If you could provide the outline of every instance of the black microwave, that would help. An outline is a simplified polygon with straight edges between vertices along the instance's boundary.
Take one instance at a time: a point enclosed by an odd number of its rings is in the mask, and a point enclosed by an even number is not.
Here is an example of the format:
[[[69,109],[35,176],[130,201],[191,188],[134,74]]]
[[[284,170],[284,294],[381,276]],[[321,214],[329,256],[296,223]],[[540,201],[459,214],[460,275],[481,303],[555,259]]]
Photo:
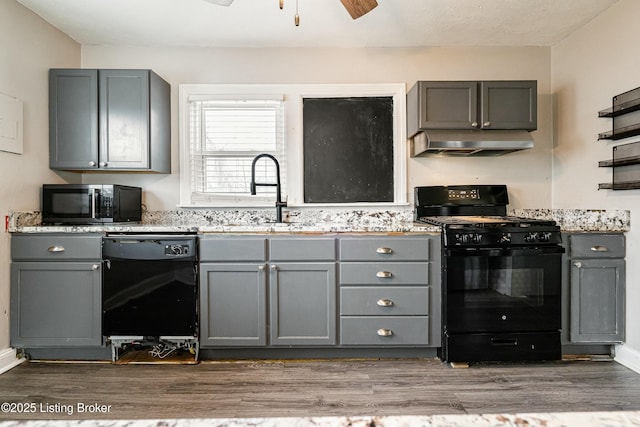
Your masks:
[[[42,188],[41,210],[43,224],[98,224],[109,223],[140,222],[142,212],[142,188],[120,185],[80,184],[44,184]]]

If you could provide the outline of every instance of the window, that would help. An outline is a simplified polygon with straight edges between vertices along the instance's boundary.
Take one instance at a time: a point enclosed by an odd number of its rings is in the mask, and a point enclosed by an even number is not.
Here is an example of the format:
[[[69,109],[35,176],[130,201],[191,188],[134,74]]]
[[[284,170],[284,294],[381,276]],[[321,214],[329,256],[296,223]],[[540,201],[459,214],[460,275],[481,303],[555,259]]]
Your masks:
[[[286,187],[286,155],[283,131],[283,101],[276,99],[210,99],[196,97],[188,100],[190,184],[191,192],[190,199],[192,204],[205,205],[212,204],[230,198],[241,199],[249,196],[252,160],[259,154],[266,153],[273,155],[279,160],[284,191]],[[270,183],[276,180],[274,163],[260,161],[256,166],[256,181]],[[276,192],[274,187],[259,187],[260,194]]]
[[[248,85],[180,85],[179,115],[180,131],[180,207],[230,207],[273,206],[275,201],[275,187],[258,187],[258,196],[250,196],[251,164],[254,157],[262,153],[270,154],[279,159],[283,200],[287,200],[289,206],[313,205],[350,206],[367,206],[373,203],[361,202],[332,203],[304,201],[305,157],[303,112],[305,99],[355,97],[392,97],[393,152],[392,159],[393,201],[373,204],[378,205],[405,204],[407,199],[406,189],[405,84],[287,85]],[[275,183],[275,164],[262,158],[256,165],[256,181],[263,183]]]

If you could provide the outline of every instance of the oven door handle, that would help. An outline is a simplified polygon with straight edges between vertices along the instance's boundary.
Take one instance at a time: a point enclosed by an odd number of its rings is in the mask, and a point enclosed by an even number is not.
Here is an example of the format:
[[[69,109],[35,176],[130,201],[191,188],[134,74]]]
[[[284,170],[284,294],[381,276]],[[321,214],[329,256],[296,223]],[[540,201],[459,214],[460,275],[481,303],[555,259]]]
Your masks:
[[[542,255],[553,254],[563,254],[566,250],[560,246],[538,246],[536,247],[506,247],[498,248],[494,247],[474,248],[450,248],[445,250],[445,256],[481,256],[498,257]]]

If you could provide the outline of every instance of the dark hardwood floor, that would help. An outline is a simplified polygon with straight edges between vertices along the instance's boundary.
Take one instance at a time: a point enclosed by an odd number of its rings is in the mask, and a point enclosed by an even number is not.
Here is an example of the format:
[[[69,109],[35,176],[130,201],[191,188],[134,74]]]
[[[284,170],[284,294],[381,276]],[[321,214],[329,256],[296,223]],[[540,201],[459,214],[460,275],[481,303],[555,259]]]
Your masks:
[[[614,362],[569,361],[537,363],[476,364],[467,369],[453,369],[436,359],[406,360],[362,360],[202,362],[196,365],[115,365],[107,363],[57,363],[27,362],[0,376],[0,402],[30,404],[37,409],[32,413],[0,412],[0,419],[96,419],[269,417],[294,416],[421,415],[450,414],[640,410],[640,374]],[[107,413],[77,412],[78,404],[111,405]]]

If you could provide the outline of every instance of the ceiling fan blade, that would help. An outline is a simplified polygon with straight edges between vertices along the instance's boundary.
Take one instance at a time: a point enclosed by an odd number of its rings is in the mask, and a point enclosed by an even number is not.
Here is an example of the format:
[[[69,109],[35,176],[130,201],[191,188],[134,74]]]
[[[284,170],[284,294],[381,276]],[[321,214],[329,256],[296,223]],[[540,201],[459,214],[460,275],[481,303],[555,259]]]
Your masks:
[[[376,0],[340,0],[348,12],[354,20],[364,15],[374,9],[378,4]]]
[[[203,0],[210,3],[222,6],[228,6],[235,0]]]

